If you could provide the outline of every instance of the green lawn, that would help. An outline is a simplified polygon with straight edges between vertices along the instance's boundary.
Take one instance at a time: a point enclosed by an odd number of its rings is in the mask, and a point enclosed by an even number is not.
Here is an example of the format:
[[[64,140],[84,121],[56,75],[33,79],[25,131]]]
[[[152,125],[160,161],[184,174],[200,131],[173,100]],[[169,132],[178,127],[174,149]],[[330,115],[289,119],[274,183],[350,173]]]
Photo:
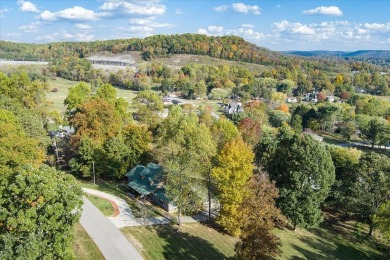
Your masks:
[[[75,226],[74,231],[74,239],[72,245],[73,252],[76,258],[76,259],[85,260],[102,260],[106,259],[104,257],[96,245],[91,238],[84,229],[78,222]]]
[[[137,245],[138,249],[143,255],[145,259],[226,259],[234,257],[234,246],[237,239],[221,233],[202,224],[195,223],[193,224],[184,224],[179,232],[170,226],[134,227],[128,227],[121,229],[122,231],[133,244]],[[366,230],[362,230],[358,233],[353,223],[337,222],[326,221],[318,228],[309,230],[299,229],[293,231],[285,229],[283,230],[275,229],[275,234],[281,239],[282,245],[281,249],[283,254],[276,259],[379,259],[384,259],[384,246],[365,236]]]
[[[106,216],[111,216],[114,214],[114,210],[112,205],[110,201],[107,200],[97,196],[89,195],[91,194],[86,194],[86,196],[101,212]]]
[[[163,225],[143,227],[128,227],[120,229],[132,243],[138,247],[138,249],[143,255],[145,259],[151,259],[155,260],[160,259],[224,259],[231,258],[234,254],[234,245],[237,239],[220,233],[202,224],[195,223],[191,224],[183,224],[180,232],[168,225]]]

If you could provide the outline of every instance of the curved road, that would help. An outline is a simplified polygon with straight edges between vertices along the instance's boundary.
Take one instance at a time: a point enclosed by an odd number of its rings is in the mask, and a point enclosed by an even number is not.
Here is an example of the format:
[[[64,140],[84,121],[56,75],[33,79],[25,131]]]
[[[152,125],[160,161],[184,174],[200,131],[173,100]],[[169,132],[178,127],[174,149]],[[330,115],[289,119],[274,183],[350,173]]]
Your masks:
[[[123,260],[127,259],[138,260],[144,259],[123,234],[119,230],[111,221],[107,218],[87,199],[83,197],[84,202],[82,215],[80,221],[81,224],[96,244],[102,253],[105,258],[109,260]]]

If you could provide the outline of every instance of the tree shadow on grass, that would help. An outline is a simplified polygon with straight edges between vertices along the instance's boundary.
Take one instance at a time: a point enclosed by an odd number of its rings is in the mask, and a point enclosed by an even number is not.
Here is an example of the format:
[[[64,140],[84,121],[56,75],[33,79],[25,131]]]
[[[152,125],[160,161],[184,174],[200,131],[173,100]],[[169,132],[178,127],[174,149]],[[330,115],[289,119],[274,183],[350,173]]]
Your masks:
[[[163,247],[164,250],[163,253],[165,259],[226,259],[230,259],[217,249],[208,241],[199,237],[194,236],[184,232],[181,232],[175,229],[168,225],[161,225],[153,227],[157,233],[159,237],[164,239],[166,243]]]
[[[355,260],[368,259],[383,259],[383,255],[373,252],[365,252],[347,242],[348,238],[339,238],[320,228],[317,228],[309,230],[314,234],[322,239],[311,237],[301,237],[300,240],[308,247],[306,248],[296,245],[291,245],[294,249],[302,254],[307,259],[351,259]],[[302,259],[299,257],[294,257],[291,259]],[[308,250],[310,247],[313,251]]]

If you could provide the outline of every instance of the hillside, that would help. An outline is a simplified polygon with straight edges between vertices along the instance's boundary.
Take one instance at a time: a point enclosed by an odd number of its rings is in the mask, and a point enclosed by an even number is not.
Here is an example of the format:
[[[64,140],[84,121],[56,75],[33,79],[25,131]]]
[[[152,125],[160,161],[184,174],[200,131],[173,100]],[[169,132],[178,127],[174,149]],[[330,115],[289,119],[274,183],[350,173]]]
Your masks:
[[[197,34],[183,34],[181,35],[156,35],[142,39],[135,38],[89,42],[62,42],[43,44],[31,44],[0,41],[0,59],[21,60],[49,60],[54,58],[71,57],[69,56],[83,58],[90,56],[93,53],[108,51],[114,54],[121,53],[128,51],[141,51],[143,59],[148,60],[158,57],[166,57],[172,54],[186,54],[201,55],[230,60],[268,65],[273,64],[284,64],[288,58],[278,52],[274,52],[267,49],[259,47],[236,36],[228,36],[216,37]]]

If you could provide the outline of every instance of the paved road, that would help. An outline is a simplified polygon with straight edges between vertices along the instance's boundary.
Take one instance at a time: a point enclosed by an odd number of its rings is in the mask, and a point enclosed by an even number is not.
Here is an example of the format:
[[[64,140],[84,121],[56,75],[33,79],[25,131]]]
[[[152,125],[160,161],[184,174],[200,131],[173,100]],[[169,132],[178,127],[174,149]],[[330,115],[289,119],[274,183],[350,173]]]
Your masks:
[[[111,260],[130,260],[128,259],[134,260],[143,259],[139,253],[134,247],[127,239],[112,222],[108,219],[87,199],[83,198],[84,201],[83,210],[80,222],[84,228],[97,245],[100,250],[106,259]]]

